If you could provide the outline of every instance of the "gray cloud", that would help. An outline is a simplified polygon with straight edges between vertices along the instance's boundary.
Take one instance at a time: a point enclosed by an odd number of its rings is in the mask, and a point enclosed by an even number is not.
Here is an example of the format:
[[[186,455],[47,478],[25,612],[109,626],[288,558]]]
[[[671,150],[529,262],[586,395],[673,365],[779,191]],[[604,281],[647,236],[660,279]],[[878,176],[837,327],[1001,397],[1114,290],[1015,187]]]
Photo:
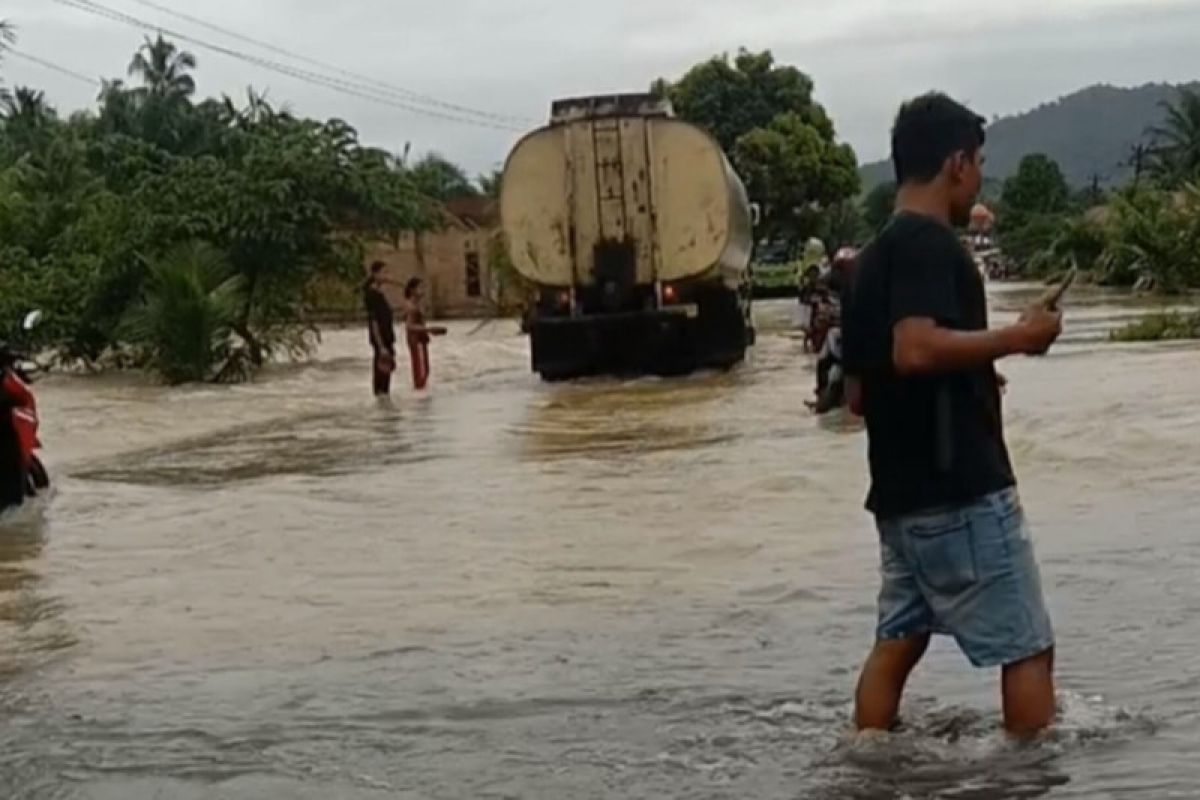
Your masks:
[[[539,120],[555,96],[645,88],[655,76],[676,76],[701,58],[742,46],[773,49],[779,58],[809,71],[841,131],[865,160],[883,154],[889,118],[902,98],[935,86],[951,92],[988,114],[1018,111],[1096,81],[1128,85],[1159,80],[1188,80],[1200,77],[1200,4],[1190,0],[1014,0],[1001,4],[965,4],[951,0],[688,0],[608,0],[602,4],[569,0],[470,0],[401,3],[385,0],[210,0],[202,4],[157,0],[216,23],[332,63],[456,103]],[[347,97],[189,46],[200,59],[198,79],[202,93],[242,95],[250,83],[305,114],[343,117],[357,126],[367,141],[399,150],[409,140],[417,151],[440,150],[478,172],[500,162],[517,134],[450,123]],[[7,0],[0,14],[18,24],[22,49],[87,75],[119,76],[141,38],[140,32],[45,0]],[[5,82],[38,84],[63,108],[89,106],[94,89],[13,58],[0,67]],[[99,0],[107,5],[180,31],[243,49],[250,48],[127,0]]]

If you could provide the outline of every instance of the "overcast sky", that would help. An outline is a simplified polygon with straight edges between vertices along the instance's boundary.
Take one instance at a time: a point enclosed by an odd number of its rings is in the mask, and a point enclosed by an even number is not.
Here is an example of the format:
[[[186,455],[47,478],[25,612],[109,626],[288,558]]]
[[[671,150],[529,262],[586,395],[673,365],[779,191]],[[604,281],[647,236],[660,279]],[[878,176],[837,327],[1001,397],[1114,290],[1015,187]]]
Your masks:
[[[442,0],[152,0],[159,4],[324,62],[456,105],[528,119],[520,128],[545,118],[551,98],[568,95],[642,90],[657,76],[677,77],[698,60],[723,51],[771,48],[780,61],[797,65],[814,77],[818,96],[864,161],[885,155],[889,119],[902,98],[933,87],[949,91],[988,116],[1021,111],[1097,81],[1122,85],[1200,79],[1200,0],[1013,0],[975,3],[956,0]],[[364,141],[398,151],[409,141],[416,153],[437,149],[477,173],[501,163],[516,133],[447,121],[337,93],[186,43],[201,61],[196,75],[201,95],[228,93],[241,98],[249,83],[306,116],[340,116],[359,128]],[[144,34],[120,22],[98,18],[56,0],[0,0],[0,16],[17,25],[19,50],[85,75],[119,77]],[[66,110],[92,105],[95,87],[11,56],[0,68],[4,83],[43,87],[54,104]],[[130,0],[91,0],[159,26],[273,60],[286,59]]]

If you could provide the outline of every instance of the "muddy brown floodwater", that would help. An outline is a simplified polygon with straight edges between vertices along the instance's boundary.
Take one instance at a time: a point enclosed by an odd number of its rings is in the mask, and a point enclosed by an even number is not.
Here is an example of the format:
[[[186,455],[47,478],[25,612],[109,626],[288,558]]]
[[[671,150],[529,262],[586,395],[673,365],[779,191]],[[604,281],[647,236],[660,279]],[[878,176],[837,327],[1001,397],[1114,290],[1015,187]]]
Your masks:
[[[401,390],[388,410],[370,401],[364,333],[331,331],[314,363],[274,369],[250,386],[167,390],[130,375],[50,378],[40,385],[48,454],[61,488],[45,516],[0,534],[0,797],[105,800],[299,798],[1160,798],[1200,796],[1200,510],[1200,348],[1190,345],[1118,346],[1102,342],[1106,330],[1139,310],[1113,295],[1073,295],[1067,339],[1049,358],[1009,362],[1008,430],[1060,640],[1062,724],[1048,742],[1012,748],[998,734],[997,683],[941,642],[914,681],[905,731],[879,742],[847,738],[851,685],[872,635],[877,558],[871,523],[860,507],[865,487],[864,436],[840,419],[817,420],[804,411],[813,365],[789,330],[791,302],[760,305],[761,343],[744,369],[687,379],[542,385],[527,373],[525,344],[510,324],[458,325],[434,347],[435,389],[423,398]],[[993,289],[993,305],[1002,320],[1033,290]]]

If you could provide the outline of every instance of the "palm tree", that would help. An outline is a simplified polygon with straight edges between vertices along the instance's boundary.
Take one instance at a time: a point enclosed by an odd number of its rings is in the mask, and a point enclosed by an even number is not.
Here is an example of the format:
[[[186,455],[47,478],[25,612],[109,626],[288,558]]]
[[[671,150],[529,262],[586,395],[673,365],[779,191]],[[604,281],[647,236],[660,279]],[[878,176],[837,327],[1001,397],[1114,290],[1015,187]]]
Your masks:
[[[1176,102],[1164,104],[1166,118],[1163,124],[1149,129],[1155,143],[1152,155],[1151,171],[1160,181],[1173,188],[1200,178],[1200,91],[1189,88],[1181,88]]]
[[[18,87],[13,91],[0,98],[0,118],[3,118],[6,127],[21,126],[31,128],[40,128],[56,117],[56,112],[45,100],[44,92],[25,87]]]
[[[7,143],[21,153],[43,152],[51,140],[48,134],[57,121],[57,113],[45,100],[44,93],[25,87],[17,87],[11,92],[6,90],[0,93],[0,127],[4,132]]]
[[[107,133],[134,134],[138,129],[138,121],[144,98],[135,90],[128,89],[122,80],[102,80],[102,87],[97,98],[99,109],[98,119],[102,130]]]
[[[179,50],[175,44],[164,39],[161,34],[154,40],[147,38],[130,63],[127,74],[140,78],[151,96],[179,99],[192,97],[196,89],[195,81],[187,72],[196,68],[197,62],[195,56],[188,52]]]
[[[11,23],[7,20],[0,20],[0,54],[7,50],[16,40],[15,31]]]
[[[2,59],[3,55],[16,40],[15,31],[9,20],[0,20],[0,59]],[[0,98],[7,97],[9,92],[0,84]]]
[[[129,311],[124,322],[124,332],[131,342],[141,348],[151,367],[168,383],[175,384],[210,380],[217,376],[221,362],[229,357],[233,323],[241,302],[242,279],[234,274],[220,251],[207,243],[189,242],[177,246],[150,264],[149,279],[143,301]]]

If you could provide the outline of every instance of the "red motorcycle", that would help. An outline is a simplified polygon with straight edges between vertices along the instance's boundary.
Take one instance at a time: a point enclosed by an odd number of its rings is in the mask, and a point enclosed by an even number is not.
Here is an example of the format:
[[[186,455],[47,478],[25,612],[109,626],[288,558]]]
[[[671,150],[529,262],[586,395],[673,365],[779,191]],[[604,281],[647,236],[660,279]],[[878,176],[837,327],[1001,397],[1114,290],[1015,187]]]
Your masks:
[[[32,391],[30,374],[38,368],[12,345],[0,342],[0,513],[46,494],[50,488],[49,476],[37,453],[41,446],[38,434],[39,422],[36,399]],[[21,326],[22,337],[28,334],[41,320],[42,312],[34,311],[25,316]]]

